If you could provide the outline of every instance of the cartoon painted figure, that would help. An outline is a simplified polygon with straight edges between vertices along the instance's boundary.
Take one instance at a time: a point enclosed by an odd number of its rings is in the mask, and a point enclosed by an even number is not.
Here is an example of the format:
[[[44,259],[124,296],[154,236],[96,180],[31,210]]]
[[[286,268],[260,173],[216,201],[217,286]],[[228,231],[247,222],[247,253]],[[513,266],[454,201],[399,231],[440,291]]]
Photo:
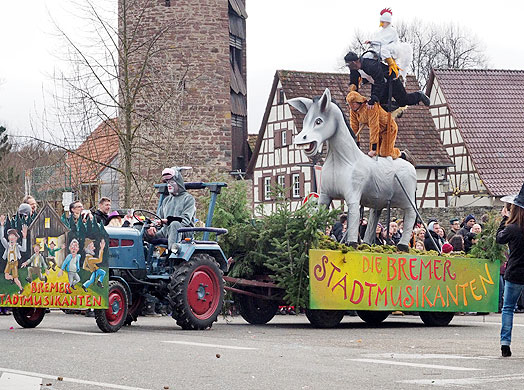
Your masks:
[[[40,245],[36,243],[33,247],[34,253],[27,261],[22,264],[22,268],[29,266],[28,267],[28,275],[26,279],[30,284],[34,279],[33,275],[37,276],[42,282],[47,282],[47,276],[42,274],[42,269],[44,269],[45,273],[49,274],[48,266],[44,259],[44,258],[40,252]]]
[[[60,246],[62,247],[57,248],[55,243],[56,242],[52,241],[49,243],[49,247],[46,243],[44,248],[48,251],[48,255],[46,259],[47,264],[48,268],[51,268],[51,263],[53,264],[52,266],[53,272],[54,270],[55,272],[57,263],[56,262],[56,255],[60,250],[65,248],[65,245]]]
[[[78,254],[79,250],[79,243],[75,238],[69,243],[69,248],[70,254],[68,254],[63,263],[59,272],[57,273],[60,278],[65,270],[68,274],[68,278],[71,289],[76,290],[75,285],[80,282],[80,278],[78,274],[80,267],[80,260],[81,256]]]
[[[5,249],[3,256],[3,259],[7,261],[7,263],[4,271],[6,280],[10,280],[19,287],[19,294],[23,293],[23,289],[20,281],[18,278],[18,263],[21,258],[21,252],[26,252],[27,242],[27,227],[25,224],[22,228],[22,243],[20,246],[17,242],[19,235],[15,229],[9,229],[7,233],[8,235],[8,240],[5,239],[4,234],[4,228],[6,217],[2,214],[0,217],[0,240]]]
[[[83,266],[84,269],[89,271],[92,273],[90,279],[83,284],[83,288],[86,293],[88,288],[96,279],[98,287],[102,288],[104,287],[102,283],[106,273],[103,269],[99,268],[98,264],[102,263],[103,257],[103,253],[105,246],[105,240],[102,239],[100,243],[99,256],[98,258],[94,257],[95,253],[95,246],[93,241],[89,240],[85,248],[85,254],[86,254]]]

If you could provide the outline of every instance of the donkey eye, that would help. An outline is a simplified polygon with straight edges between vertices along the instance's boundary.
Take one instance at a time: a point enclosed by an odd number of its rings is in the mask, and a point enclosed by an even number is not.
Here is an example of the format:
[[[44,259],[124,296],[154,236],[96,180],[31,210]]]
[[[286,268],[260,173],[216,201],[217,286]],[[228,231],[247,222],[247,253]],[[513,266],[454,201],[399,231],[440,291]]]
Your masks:
[[[318,125],[322,124],[323,122],[321,118],[317,118],[315,121],[315,124]]]

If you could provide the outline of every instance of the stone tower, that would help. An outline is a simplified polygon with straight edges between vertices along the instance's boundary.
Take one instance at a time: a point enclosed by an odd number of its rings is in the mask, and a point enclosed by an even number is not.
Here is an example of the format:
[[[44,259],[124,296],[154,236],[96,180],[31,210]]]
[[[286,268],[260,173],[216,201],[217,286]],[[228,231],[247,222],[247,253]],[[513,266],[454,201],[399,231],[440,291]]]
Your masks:
[[[144,84],[138,91],[132,114],[139,136],[136,140],[132,169],[142,188],[139,193],[133,193],[139,204],[145,193],[151,194],[151,183],[158,182],[161,169],[166,166],[177,165],[188,165],[194,167],[192,180],[210,180],[218,173],[227,173],[238,170],[245,172],[250,155],[247,138],[246,37],[246,23],[245,0],[119,0],[119,34],[122,42],[130,42],[127,52],[131,58],[120,58],[120,99],[123,100],[124,87],[138,80]],[[126,120],[121,109],[119,116],[122,123]],[[127,81],[123,78],[127,70]]]

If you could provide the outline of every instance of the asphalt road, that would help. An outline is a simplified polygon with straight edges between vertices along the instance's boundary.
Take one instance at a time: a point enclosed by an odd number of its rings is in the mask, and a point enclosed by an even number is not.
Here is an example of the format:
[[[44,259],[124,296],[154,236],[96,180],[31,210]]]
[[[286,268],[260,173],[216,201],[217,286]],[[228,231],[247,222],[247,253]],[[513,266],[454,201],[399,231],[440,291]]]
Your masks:
[[[356,317],[346,316],[338,329],[321,330],[312,328],[304,316],[276,316],[267,326],[251,326],[238,317],[222,319],[208,331],[182,331],[170,317],[150,318],[140,317],[138,322],[113,334],[100,333],[93,318],[52,311],[36,329],[21,329],[11,317],[0,317],[0,390],[24,390],[51,389],[62,390],[93,389],[145,390],[180,389],[416,389],[424,388],[507,389],[521,388],[524,378],[524,314],[516,314],[511,358],[501,358],[499,345],[500,315],[478,316],[456,316],[448,327],[428,328],[415,316],[390,316],[380,327],[371,327]]]

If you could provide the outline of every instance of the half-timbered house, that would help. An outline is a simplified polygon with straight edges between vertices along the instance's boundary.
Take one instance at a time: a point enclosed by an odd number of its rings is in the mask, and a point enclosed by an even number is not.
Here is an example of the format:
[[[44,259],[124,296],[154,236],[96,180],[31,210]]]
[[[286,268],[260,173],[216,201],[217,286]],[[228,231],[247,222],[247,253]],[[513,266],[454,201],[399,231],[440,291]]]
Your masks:
[[[523,183],[524,171],[524,71],[506,70],[475,70],[437,69],[432,72],[428,83],[427,92],[431,100],[430,111],[444,146],[455,165],[447,171],[450,184],[449,201],[451,206],[493,206],[501,196],[518,192]]]
[[[348,109],[345,99],[348,90],[349,78],[348,73],[321,73],[278,70],[275,75],[255,147],[248,168],[248,175],[253,178],[253,198],[255,211],[261,204],[265,213],[269,213],[276,208],[271,189],[278,184],[287,189],[286,196],[291,199],[291,207],[298,207],[307,195],[317,190],[319,175],[315,175],[322,163],[322,157],[316,162],[309,161],[304,152],[293,145],[293,137],[301,131],[304,115],[288,105],[287,99],[303,96],[308,97],[320,96],[326,88],[330,89],[332,95],[348,119]],[[419,207],[446,207],[447,201],[440,184],[445,181],[447,169],[453,164],[443,147],[427,106],[411,106],[397,122],[399,127],[396,145],[402,150],[407,148],[415,158],[418,179],[417,202]],[[366,126],[361,132],[361,149],[366,152],[369,148],[369,130]],[[414,76],[407,76],[407,92],[419,90],[418,84]],[[361,90],[361,94],[369,96],[370,89],[368,85]],[[320,165],[314,168],[314,163]]]

